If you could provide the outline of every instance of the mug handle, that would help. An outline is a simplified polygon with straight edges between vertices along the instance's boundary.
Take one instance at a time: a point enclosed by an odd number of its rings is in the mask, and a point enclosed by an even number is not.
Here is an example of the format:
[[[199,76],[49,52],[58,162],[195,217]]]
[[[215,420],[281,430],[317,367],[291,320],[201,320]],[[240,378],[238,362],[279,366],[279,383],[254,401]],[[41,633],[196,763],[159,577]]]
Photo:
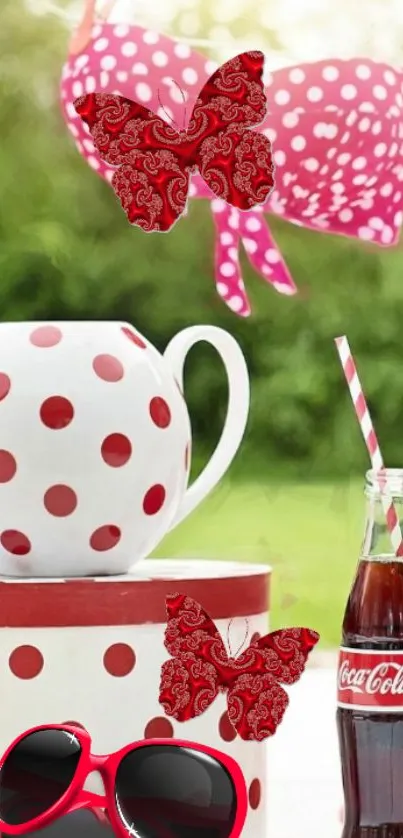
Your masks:
[[[185,360],[189,351],[198,341],[205,341],[213,346],[224,363],[229,387],[227,413],[221,437],[209,461],[199,476],[187,490],[169,529],[172,530],[190,514],[216,485],[229,467],[242,441],[248,418],[250,399],[250,390],[248,370],[244,356],[236,340],[226,331],[218,327],[207,325],[187,327],[176,335],[169,343],[164,353],[164,357],[178,383],[182,391]]]

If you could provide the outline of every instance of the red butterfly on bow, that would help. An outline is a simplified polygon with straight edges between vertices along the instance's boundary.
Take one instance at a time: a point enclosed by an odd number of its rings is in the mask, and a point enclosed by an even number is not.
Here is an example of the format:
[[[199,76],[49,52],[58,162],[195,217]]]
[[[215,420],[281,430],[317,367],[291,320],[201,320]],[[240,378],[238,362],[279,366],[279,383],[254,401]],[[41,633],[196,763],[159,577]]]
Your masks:
[[[264,57],[259,51],[241,53],[221,66],[202,88],[192,112],[187,130],[177,131],[163,119],[141,105],[119,95],[106,93],[85,95],[75,100],[74,107],[81,118],[89,127],[95,146],[104,162],[119,167],[112,177],[112,186],[130,222],[147,231],[168,231],[186,209],[191,174],[198,170],[204,181],[217,196],[240,210],[247,210],[266,201],[274,186],[271,143],[264,135],[248,129],[261,123],[265,117],[267,104],[262,80]]]
[[[166,714],[182,722],[202,714],[212,703],[220,692],[226,691],[229,720],[242,739],[261,741],[274,734],[282,719],[289,702],[287,693],[280,684],[290,685],[296,682],[304,671],[308,656],[319,639],[319,634],[308,628],[286,628],[271,633],[253,642],[236,658],[228,657],[221,637],[214,623],[198,602],[184,595],[177,594],[166,597],[168,621],[165,633],[165,647],[173,658],[162,665],[159,700]]]

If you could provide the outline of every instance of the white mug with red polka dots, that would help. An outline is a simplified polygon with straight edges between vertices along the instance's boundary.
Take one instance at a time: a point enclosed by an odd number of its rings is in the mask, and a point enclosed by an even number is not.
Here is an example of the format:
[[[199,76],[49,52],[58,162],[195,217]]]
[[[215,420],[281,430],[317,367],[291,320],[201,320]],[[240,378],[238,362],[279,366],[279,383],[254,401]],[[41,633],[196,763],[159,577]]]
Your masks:
[[[186,328],[172,339],[163,356],[131,326],[122,322],[3,323],[0,327],[0,574],[8,576],[55,577],[112,575],[124,573],[153,550],[166,533],[186,517],[221,479],[241,443],[247,420],[249,405],[249,381],[245,360],[236,340],[220,328],[204,325]],[[192,429],[182,392],[184,363],[189,350],[199,341],[207,341],[216,349],[226,368],[229,386],[228,409],[222,436],[206,468],[188,489]]]

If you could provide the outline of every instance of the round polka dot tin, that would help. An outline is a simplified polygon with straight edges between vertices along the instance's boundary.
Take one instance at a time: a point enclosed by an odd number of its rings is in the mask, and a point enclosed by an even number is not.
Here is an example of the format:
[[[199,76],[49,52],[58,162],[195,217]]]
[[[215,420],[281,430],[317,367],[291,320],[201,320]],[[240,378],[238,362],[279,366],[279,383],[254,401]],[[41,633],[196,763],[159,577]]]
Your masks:
[[[249,410],[249,380],[245,361],[237,342],[224,330],[207,325],[188,327],[174,337],[162,355],[131,326],[122,322],[2,323],[0,331],[0,574],[23,577],[116,575],[127,572],[133,564],[151,553],[166,533],[190,513],[222,477],[234,457],[243,436]],[[207,341],[216,349],[227,373],[229,385],[228,411],[222,434],[213,457],[194,483],[187,488],[191,457],[191,426],[182,388],[183,369],[187,353],[198,341]]]
[[[169,657],[164,645],[166,622],[165,598],[169,594],[184,593],[198,601],[215,621],[225,643],[235,650],[249,643],[254,635],[267,633],[268,626],[270,567],[230,562],[171,560],[141,561],[130,575],[84,579],[0,579],[0,666],[2,674],[2,723],[0,735],[0,751],[4,752],[10,742],[22,731],[41,724],[74,721],[88,729],[92,736],[94,753],[109,753],[142,738],[174,737],[202,743],[228,753],[238,762],[244,774],[248,790],[249,810],[242,838],[267,838],[267,794],[266,775],[267,743],[242,740],[235,732],[226,716],[226,697],[220,694],[208,710],[196,719],[181,724],[166,716],[158,700],[161,666]]]

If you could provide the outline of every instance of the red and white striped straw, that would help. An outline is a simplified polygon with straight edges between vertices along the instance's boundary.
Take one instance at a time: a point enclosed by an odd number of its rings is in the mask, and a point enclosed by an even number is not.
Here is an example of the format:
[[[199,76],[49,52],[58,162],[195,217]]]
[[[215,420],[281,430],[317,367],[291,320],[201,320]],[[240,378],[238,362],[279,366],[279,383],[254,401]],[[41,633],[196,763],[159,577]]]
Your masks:
[[[384,469],[384,463],[378,441],[355,365],[348,341],[346,336],[335,338],[335,342],[355,410],[370,458],[373,470],[381,477],[381,473]],[[403,541],[397,512],[391,495],[386,490],[386,480],[383,486],[380,480],[382,504],[393,549],[396,556],[403,556]]]

